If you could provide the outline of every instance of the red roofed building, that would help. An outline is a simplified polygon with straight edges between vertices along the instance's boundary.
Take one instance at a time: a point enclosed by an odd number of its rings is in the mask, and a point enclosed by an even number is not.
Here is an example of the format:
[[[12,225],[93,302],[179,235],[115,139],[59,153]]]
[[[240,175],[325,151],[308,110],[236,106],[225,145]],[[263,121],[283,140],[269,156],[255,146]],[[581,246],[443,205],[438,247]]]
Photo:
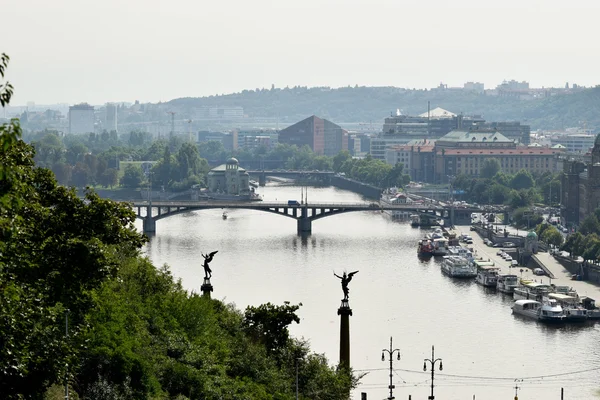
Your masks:
[[[562,165],[558,155],[563,154],[563,150],[544,147],[529,147],[521,147],[498,149],[474,148],[447,148],[437,152],[435,170],[436,177],[439,182],[446,182],[448,176],[454,176],[461,174],[479,176],[485,160],[495,158],[500,162],[502,172],[510,174],[516,173],[522,169],[526,170],[533,174],[540,174],[546,172],[557,173],[562,170]]]

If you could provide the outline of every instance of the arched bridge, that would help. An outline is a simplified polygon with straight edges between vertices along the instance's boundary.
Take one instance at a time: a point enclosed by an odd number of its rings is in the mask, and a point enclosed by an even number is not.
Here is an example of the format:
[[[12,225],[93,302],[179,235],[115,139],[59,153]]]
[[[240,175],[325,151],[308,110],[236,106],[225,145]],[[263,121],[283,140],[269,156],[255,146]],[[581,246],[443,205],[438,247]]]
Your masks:
[[[297,219],[298,234],[311,233],[313,221],[329,216],[350,212],[363,211],[381,211],[385,210],[424,213],[446,220],[449,224],[453,225],[455,220],[464,223],[470,223],[470,216],[472,212],[477,212],[481,210],[464,208],[458,209],[449,206],[418,204],[406,204],[390,205],[373,202],[369,203],[330,203],[324,202],[305,204],[291,204],[283,202],[238,202],[216,201],[136,201],[131,203],[136,210],[137,217],[143,220],[143,232],[156,232],[156,221],[170,216],[195,210],[223,208],[236,209],[248,209],[272,213],[287,217]]]

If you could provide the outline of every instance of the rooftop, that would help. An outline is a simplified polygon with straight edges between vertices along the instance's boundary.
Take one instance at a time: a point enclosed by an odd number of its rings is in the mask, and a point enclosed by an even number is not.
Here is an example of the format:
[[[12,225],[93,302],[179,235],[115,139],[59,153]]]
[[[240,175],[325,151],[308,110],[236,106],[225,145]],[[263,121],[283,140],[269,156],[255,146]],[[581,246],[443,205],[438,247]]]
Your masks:
[[[429,117],[432,118],[451,118],[456,116],[457,115],[449,111],[439,107],[438,107],[431,110],[429,112]],[[428,117],[428,113],[426,112],[421,114],[420,113],[419,117]]]
[[[514,149],[493,149],[471,148],[449,149],[445,149],[445,155],[466,155],[470,154],[477,155],[542,155],[563,154],[563,150],[559,149],[528,147],[521,147]]]
[[[437,140],[440,142],[461,142],[484,143],[492,142],[497,143],[513,143],[513,139],[509,139],[498,131],[494,130],[454,130]]]

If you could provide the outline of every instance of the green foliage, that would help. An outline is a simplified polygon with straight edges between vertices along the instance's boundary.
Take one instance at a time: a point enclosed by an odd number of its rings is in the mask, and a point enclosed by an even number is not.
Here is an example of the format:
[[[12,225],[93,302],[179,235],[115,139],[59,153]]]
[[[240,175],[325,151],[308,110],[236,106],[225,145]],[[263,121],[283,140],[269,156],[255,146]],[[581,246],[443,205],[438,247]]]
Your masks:
[[[535,182],[531,174],[526,170],[522,169],[512,177],[510,184],[510,187],[516,190],[527,189],[534,188]]]
[[[550,224],[544,222],[536,226],[535,231],[539,239],[551,245],[556,246],[560,246],[563,244],[564,240],[563,236],[556,227]]]
[[[255,339],[265,345],[267,351],[271,352],[287,345],[289,337],[288,326],[293,322],[300,323],[300,319],[295,313],[301,305],[291,305],[286,301],[283,306],[277,306],[270,303],[264,304],[257,307],[248,307],[245,312],[244,321],[244,325]]]
[[[0,241],[0,328],[2,334],[0,350],[0,369],[4,377],[0,382],[0,391],[8,400],[18,393],[26,397],[39,397],[50,383],[56,382],[63,371],[62,366],[75,356],[85,324],[85,318],[91,307],[91,292],[117,271],[121,257],[129,254],[134,255],[143,242],[142,237],[135,230],[133,223],[135,216],[129,207],[100,198],[93,193],[87,193],[85,199],[79,199],[75,192],[58,185],[49,170],[34,167],[33,148],[20,141],[14,141],[6,132],[18,132],[18,125],[8,129],[4,126],[1,143],[12,142],[0,156],[0,163],[6,172],[0,182],[0,233],[2,237]],[[66,308],[70,309],[70,326],[71,338],[68,343],[64,337],[64,313]]]
[[[529,207],[523,207],[516,209],[513,213],[513,219],[517,226],[523,227],[528,229],[531,227],[535,227],[542,223],[543,217],[541,214],[532,212]]]
[[[481,168],[481,171],[480,176],[485,179],[488,179],[493,177],[501,170],[501,166],[499,160],[494,158],[490,158],[492,159],[486,159],[483,164]]]
[[[121,184],[126,187],[131,188],[138,188],[143,180],[144,177],[141,168],[137,165],[128,164],[126,168],[123,176],[121,179]]]
[[[595,214],[591,214],[586,217],[581,223],[579,227],[579,232],[583,235],[596,234],[600,234],[600,223],[598,219]]]

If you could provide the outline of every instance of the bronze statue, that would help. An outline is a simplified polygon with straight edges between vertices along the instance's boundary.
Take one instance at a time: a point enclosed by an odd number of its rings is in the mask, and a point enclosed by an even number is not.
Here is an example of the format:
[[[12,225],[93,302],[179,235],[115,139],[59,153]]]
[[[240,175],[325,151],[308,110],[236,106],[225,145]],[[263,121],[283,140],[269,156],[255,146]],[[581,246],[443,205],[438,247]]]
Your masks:
[[[352,279],[353,275],[354,275],[360,271],[355,271],[348,274],[347,275],[345,271],[342,276],[338,276],[338,275],[334,273],[334,277],[335,276],[342,280],[341,281],[342,288],[344,295],[344,299],[342,300],[348,300],[348,296],[349,292],[348,284]]]
[[[204,258],[204,263],[203,265],[205,273],[205,279],[210,279],[211,275],[212,277],[212,272],[209,266],[209,264],[213,259],[214,255],[219,251],[216,251],[212,252],[207,255],[201,254]]]

